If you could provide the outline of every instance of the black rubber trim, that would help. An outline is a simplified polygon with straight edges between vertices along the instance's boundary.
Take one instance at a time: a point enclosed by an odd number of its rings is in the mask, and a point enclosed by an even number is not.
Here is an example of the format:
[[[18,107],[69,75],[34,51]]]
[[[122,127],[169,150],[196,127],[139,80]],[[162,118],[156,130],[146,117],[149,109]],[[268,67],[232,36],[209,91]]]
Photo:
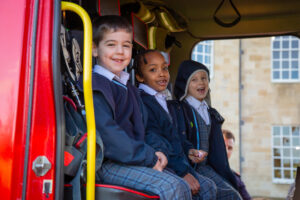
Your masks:
[[[36,40],[37,28],[38,18],[39,4],[39,0],[36,0],[34,4],[33,26],[32,35],[32,39],[31,60],[30,78],[29,93],[29,101],[27,118],[26,133],[25,152],[24,161],[23,178],[22,199],[23,200],[27,199],[26,198],[27,182],[27,173],[29,161],[28,159],[29,155],[29,150],[31,131],[32,104],[33,98],[33,90],[34,86],[33,85],[34,81],[35,69],[36,46]]]
[[[56,184],[55,185],[55,200],[63,200],[64,184],[64,177],[63,166],[64,156],[63,156],[65,140],[65,123],[63,106],[62,81],[61,75],[60,58],[60,52],[59,39],[61,19],[61,0],[55,0],[54,3],[53,35],[52,46],[52,52],[53,74],[53,78],[54,98],[55,104],[56,126],[56,151],[55,180]]]

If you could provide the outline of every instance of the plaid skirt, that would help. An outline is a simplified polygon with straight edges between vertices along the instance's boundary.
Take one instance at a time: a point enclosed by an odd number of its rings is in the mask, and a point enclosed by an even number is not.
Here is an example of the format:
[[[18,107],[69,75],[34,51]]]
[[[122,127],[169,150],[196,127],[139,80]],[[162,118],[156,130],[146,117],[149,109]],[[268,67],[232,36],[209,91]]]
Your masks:
[[[196,170],[199,174],[204,176],[208,178],[213,181],[216,185],[217,189],[217,199],[220,200],[242,200],[238,192],[218,174],[214,171],[213,167],[212,169],[209,165],[197,165]]]
[[[181,178],[174,174],[166,170],[163,173],[148,167],[136,166],[115,163],[107,160],[97,172],[97,175],[101,182],[105,184],[112,184],[127,187],[138,190],[143,191],[147,191],[159,195],[161,200],[192,200],[191,191],[187,182],[186,182]]]
[[[217,187],[215,183],[210,179],[202,175],[193,170],[191,173],[198,181],[200,185],[200,190],[198,194],[197,195],[193,195],[193,200],[214,200],[216,199],[217,191]]]

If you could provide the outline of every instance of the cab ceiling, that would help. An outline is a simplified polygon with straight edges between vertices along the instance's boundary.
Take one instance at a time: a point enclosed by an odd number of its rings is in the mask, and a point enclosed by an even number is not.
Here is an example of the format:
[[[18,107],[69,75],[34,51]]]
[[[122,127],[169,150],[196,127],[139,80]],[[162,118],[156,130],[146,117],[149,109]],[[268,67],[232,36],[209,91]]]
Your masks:
[[[142,0],[144,4],[154,3],[155,4],[161,4],[180,13],[188,22],[188,32],[195,37],[202,39],[209,39],[228,38],[241,37],[264,36],[268,35],[289,34],[299,35],[300,29],[300,0],[232,0],[233,3],[241,15],[241,19],[234,27],[223,27],[216,23],[213,17],[216,10],[223,0],[169,0],[157,1]],[[216,14],[219,19],[225,22],[230,22],[236,19],[237,15],[230,3],[230,0],[224,0],[222,5]],[[121,4],[129,2],[125,0],[120,0]]]

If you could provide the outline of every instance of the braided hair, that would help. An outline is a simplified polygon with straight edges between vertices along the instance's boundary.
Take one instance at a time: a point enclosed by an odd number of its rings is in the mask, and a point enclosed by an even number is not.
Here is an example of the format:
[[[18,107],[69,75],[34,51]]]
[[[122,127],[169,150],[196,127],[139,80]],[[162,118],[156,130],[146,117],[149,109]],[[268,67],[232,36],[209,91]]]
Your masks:
[[[152,49],[146,49],[148,50],[143,50],[138,53],[137,54],[134,58],[134,60],[133,67],[132,67],[135,71],[135,73],[141,77],[143,77],[142,71],[141,69],[142,65],[148,64],[148,62],[145,57],[145,55],[149,53],[156,52],[160,53],[160,51]]]

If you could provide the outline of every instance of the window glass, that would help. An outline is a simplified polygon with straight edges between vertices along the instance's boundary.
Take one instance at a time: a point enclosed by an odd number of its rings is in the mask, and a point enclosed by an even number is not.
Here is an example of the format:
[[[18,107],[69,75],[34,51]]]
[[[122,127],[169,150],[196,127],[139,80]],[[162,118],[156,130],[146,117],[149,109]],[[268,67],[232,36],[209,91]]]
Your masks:
[[[297,37],[291,36],[278,36],[276,37],[272,37],[271,47],[272,51],[272,80],[278,82],[299,82],[300,80],[299,60],[300,57],[299,40]]]
[[[209,68],[210,72],[210,78],[214,77],[213,76],[213,55],[213,41],[201,41],[203,42],[199,42],[194,48],[192,52],[192,57],[191,55],[192,60],[199,62],[205,65]],[[279,50],[278,53],[279,55]]]
[[[297,167],[300,166],[300,126],[272,126],[272,141],[273,155],[272,153],[273,161],[273,181],[280,182],[287,182],[285,181],[291,182],[295,179]]]

